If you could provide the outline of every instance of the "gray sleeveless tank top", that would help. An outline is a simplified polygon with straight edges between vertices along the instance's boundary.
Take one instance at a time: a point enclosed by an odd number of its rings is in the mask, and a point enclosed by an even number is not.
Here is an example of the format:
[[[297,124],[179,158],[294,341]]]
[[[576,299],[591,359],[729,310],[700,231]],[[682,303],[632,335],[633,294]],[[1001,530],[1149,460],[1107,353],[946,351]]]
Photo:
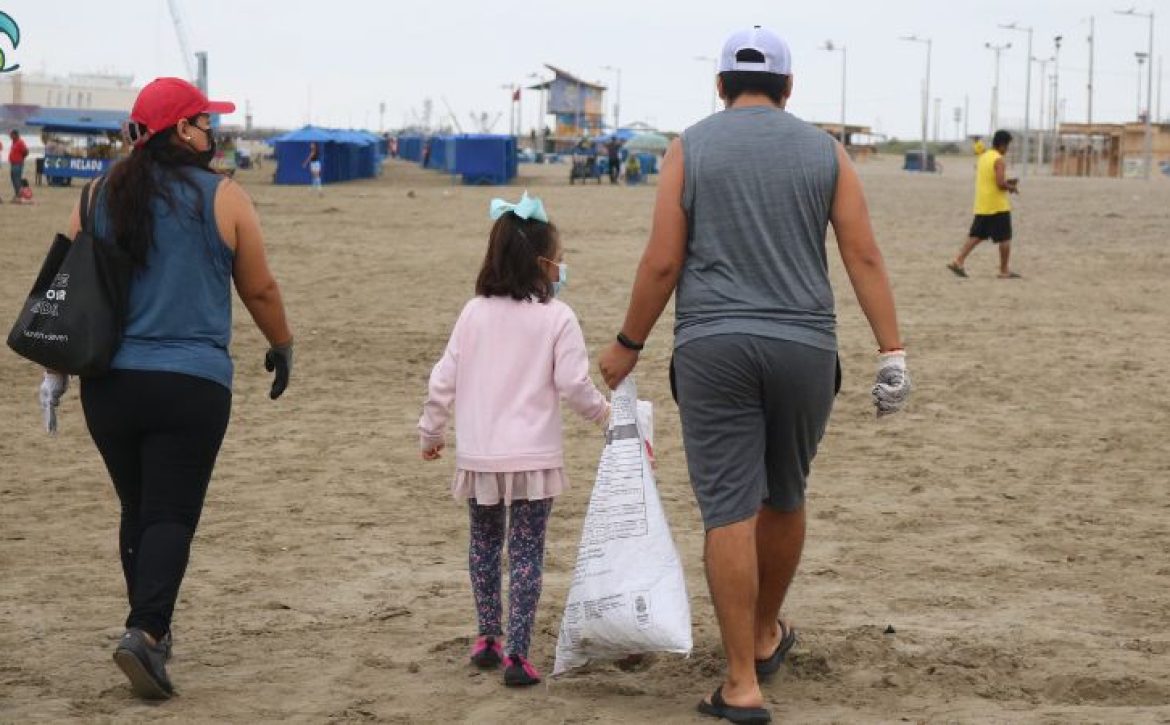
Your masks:
[[[825,240],[839,168],[834,141],[827,133],[775,107],[750,107],[724,110],[687,129],[682,136],[685,174],[683,204],[688,220],[687,256],[676,293],[675,347],[706,335],[745,334],[787,340],[836,351],[836,324],[833,294],[829,281]]]

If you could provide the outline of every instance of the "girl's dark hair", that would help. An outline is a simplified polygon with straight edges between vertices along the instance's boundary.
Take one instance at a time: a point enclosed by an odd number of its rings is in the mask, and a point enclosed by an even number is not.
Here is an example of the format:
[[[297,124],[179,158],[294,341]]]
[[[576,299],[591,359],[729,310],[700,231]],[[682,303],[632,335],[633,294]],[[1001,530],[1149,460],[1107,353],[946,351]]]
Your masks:
[[[534,299],[544,304],[552,298],[552,286],[538,258],[551,259],[556,250],[558,234],[555,224],[523,219],[508,211],[495,222],[489,236],[489,245],[476,284],[476,294],[485,297],[502,296],[521,301]]]
[[[171,181],[188,186],[194,193],[196,201],[189,213],[202,220],[204,207],[201,190],[188,173],[189,167],[210,171],[206,162],[189,146],[172,142],[177,132],[173,127],[154,135],[111,169],[104,185],[105,204],[114,241],[126,251],[138,266],[144,266],[150,249],[154,242],[154,217],[152,202],[156,197],[162,199],[174,213],[178,211],[178,199]],[[188,119],[193,125],[199,116]]]

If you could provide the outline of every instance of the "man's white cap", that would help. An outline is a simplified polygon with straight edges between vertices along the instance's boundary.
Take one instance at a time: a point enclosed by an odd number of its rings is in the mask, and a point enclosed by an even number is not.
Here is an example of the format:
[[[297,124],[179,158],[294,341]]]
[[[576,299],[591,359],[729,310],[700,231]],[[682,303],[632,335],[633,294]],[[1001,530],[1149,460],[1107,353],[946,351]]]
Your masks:
[[[760,26],[754,26],[753,28],[739,31],[731,35],[725,43],[720,57],[719,72],[734,71],[763,72],[784,75],[791,75],[791,54],[787,43],[773,32]],[[764,62],[755,62],[737,59],[737,54],[744,50],[754,50],[764,56]]]

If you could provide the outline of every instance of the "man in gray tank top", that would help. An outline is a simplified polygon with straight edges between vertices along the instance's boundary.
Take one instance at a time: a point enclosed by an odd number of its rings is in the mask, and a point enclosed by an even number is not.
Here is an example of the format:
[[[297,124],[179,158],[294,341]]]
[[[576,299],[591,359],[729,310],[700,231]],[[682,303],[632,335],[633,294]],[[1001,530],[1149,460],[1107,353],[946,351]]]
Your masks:
[[[701,712],[739,722],[770,722],[758,681],[777,672],[797,639],[795,629],[778,615],[800,558],[805,534],[805,484],[839,384],[833,295],[828,276],[825,240],[828,223],[834,226],[842,259],[878,344],[878,376],[872,392],[879,417],[902,408],[910,389],[891,290],[869,221],[860,182],[843,148],[831,137],[783,110],[792,89],[790,50],[777,35],[757,27],[734,34],[724,45],[717,86],[727,108],[691,127],[670,148],[664,160],[650,238],[637,273],[627,316],[616,341],[600,355],[599,365],[608,385],[615,386],[636,366],[639,350],[677,287],[673,388],[679,405],[689,472],[706,531],[705,563],[728,664],[725,682],[698,705]]]

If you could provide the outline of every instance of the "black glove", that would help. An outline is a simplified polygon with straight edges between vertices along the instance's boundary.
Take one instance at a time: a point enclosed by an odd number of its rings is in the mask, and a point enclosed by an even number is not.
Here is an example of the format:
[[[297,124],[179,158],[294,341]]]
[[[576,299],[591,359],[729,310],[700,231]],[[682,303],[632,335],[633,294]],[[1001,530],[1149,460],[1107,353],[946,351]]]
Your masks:
[[[265,357],[265,369],[269,372],[276,372],[269,397],[274,400],[280,397],[287,388],[293,365],[293,346],[291,342],[285,345],[270,348]]]

